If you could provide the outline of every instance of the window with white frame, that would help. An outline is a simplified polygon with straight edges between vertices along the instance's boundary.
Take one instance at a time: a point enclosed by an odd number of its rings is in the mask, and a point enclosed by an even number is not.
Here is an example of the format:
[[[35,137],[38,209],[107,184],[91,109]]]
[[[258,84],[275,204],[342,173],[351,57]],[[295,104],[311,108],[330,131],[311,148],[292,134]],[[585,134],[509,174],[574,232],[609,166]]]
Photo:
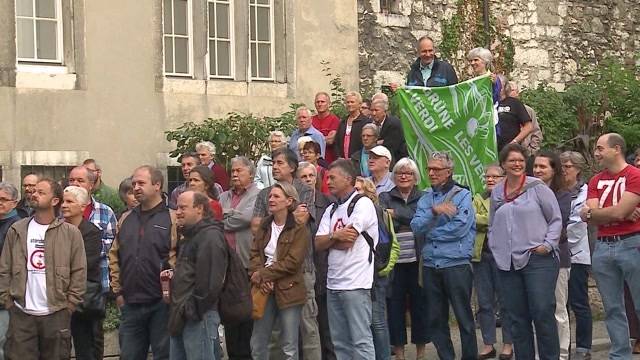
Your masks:
[[[233,7],[232,0],[208,0],[208,31],[209,75],[213,78],[233,78],[234,74],[234,53],[233,30]]]
[[[187,0],[163,0],[163,16],[164,64],[165,74],[177,76],[188,76],[192,74],[192,44],[191,1]]]
[[[274,11],[273,0],[249,0],[250,36],[249,40],[250,46],[250,74],[252,79],[261,80],[273,80],[274,76],[274,56],[275,52],[273,40],[274,38],[273,22],[274,18]]]
[[[61,0],[16,0],[16,27],[17,57],[19,62],[56,63],[61,64],[63,56],[62,31],[62,11]]]

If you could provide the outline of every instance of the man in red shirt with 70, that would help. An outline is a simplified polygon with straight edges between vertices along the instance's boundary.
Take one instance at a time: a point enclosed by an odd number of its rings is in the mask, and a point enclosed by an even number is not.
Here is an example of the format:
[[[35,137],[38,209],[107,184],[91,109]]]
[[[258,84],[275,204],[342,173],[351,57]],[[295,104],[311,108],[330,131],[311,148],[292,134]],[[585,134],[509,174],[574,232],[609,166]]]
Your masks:
[[[592,271],[602,298],[606,316],[605,320],[611,343],[609,359],[631,359],[631,347],[629,341],[629,332],[623,299],[624,282],[627,282],[635,304],[640,304],[640,210],[636,208],[640,203],[640,170],[625,162],[626,145],[623,137],[615,133],[603,134],[598,140],[593,154],[602,171],[589,180],[587,202],[581,212],[582,219],[598,227],[598,239],[593,252]],[[636,306],[636,312],[640,315],[640,307]]]

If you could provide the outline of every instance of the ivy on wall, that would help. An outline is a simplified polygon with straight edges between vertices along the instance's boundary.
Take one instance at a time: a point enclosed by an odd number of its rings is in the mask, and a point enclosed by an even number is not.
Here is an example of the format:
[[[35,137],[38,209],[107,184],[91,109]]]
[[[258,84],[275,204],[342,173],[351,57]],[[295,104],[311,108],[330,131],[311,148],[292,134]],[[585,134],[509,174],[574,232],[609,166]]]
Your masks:
[[[499,73],[508,74],[513,70],[515,50],[512,38],[504,34],[504,30],[495,17],[489,15],[489,28],[485,29],[483,10],[484,6],[483,0],[458,0],[456,13],[449,19],[443,20],[442,27],[443,38],[439,47],[442,56],[459,66],[456,68],[466,68],[466,55],[469,50],[478,47],[488,47],[494,55],[494,71]]]

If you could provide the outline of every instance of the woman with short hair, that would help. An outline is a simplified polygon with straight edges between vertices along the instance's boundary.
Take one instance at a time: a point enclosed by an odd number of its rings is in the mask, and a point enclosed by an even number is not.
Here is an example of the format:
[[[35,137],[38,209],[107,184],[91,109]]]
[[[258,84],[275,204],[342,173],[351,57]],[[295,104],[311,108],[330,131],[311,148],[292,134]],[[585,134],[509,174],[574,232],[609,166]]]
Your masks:
[[[280,343],[286,360],[298,360],[298,337],[302,308],[306,301],[306,289],[303,274],[303,267],[308,245],[309,231],[305,225],[296,223],[293,213],[299,201],[298,194],[292,184],[279,182],[272,186],[268,201],[270,215],[263,220],[255,236],[251,251],[250,270],[252,286],[257,287],[267,298],[264,314],[261,318],[254,321],[251,348],[253,360],[269,359],[269,342],[273,328],[276,322],[280,324]]]
[[[492,90],[494,104],[497,104],[500,99],[500,94],[504,85],[503,79],[492,72],[493,55],[489,49],[478,47],[469,51],[467,55],[467,59],[471,68],[472,72],[474,76],[481,76],[487,74],[491,76],[493,83],[493,92]]]
[[[540,360],[557,360],[559,356],[558,330],[555,318],[555,288],[559,269],[557,257],[558,242],[562,231],[562,218],[559,206],[553,191],[540,180],[526,175],[525,170],[527,151],[520,144],[507,144],[500,153],[499,160],[506,173],[505,180],[494,187],[491,196],[491,205],[489,219],[489,245],[498,268],[501,286],[509,291],[509,296],[504,297],[504,307],[511,317],[512,324],[511,328],[516,359],[534,359],[536,355],[536,340]],[[532,324],[535,328],[535,339]]]
[[[560,156],[565,185],[571,196],[571,210],[568,224],[566,230],[569,249],[571,257],[571,270],[569,275],[568,292],[569,304],[575,315],[576,329],[576,342],[575,359],[586,359],[590,352],[592,345],[592,314],[589,300],[588,283],[591,261],[588,224],[581,219],[580,212],[586,201],[588,186],[583,179],[584,173],[587,169],[587,162],[580,153],[573,151],[565,151]]]
[[[102,233],[100,229],[83,218],[84,209],[90,203],[91,199],[87,191],[83,188],[76,186],[68,186],[64,190],[61,208],[61,212],[66,222],[78,227],[82,235],[87,263],[87,286],[84,301],[71,317],[71,330],[76,359],[83,360],[98,360],[103,358],[102,351],[97,350],[103,343],[103,333],[102,329],[105,312],[105,308],[97,309],[87,308],[89,296],[103,296],[102,291],[100,261],[100,254],[102,247]],[[104,299],[100,305],[105,306]]]
[[[495,186],[503,180],[505,176],[504,171],[499,164],[492,164],[485,167],[485,173],[486,191],[482,194],[474,194],[473,203],[476,214],[476,234],[472,262],[474,273],[474,284],[476,291],[478,306],[476,317],[479,324],[482,336],[484,347],[478,354],[478,359],[490,359],[496,356],[494,345],[497,341],[496,336],[496,309],[500,313],[502,325],[502,340],[503,346],[498,359],[505,360],[512,359],[513,351],[511,331],[511,322],[508,312],[504,311],[504,289],[501,285],[498,276],[498,269],[489,247],[489,240],[487,234],[489,221],[490,201],[491,193]]]
[[[334,145],[336,153],[339,158],[343,158],[350,159],[352,154],[362,148],[362,142],[361,135],[363,126],[372,120],[362,114],[360,107],[363,99],[359,93],[351,91],[346,93],[345,98],[345,104],[348,114],[341,122],[336,134]]]
[[[415,237],[410,226],[411,221],[415,214],[418,202],[424,193],[416,187],[420,180],[420,176],[418,168],[415,162],[408,158],[402,158],[395,165],[392,172],[395,186],[391,191],[381,193],[379,197],[381,207],[391,214],[400,249],[398,259],[394,267],[394,274],[391,284],[391,294],[387,303],[390,335],[390,341],[394,351],[396,359],[404,359],[405,349],[407,339],[405,314],[409,309],[411,322],[411,343],[415,344],[417,358],[421,359],[425,357],[426,344],[431,341],[426,320],[427,313],[426,306],[426,299],[422,288],[419,283],[420,255],[423,239]]]

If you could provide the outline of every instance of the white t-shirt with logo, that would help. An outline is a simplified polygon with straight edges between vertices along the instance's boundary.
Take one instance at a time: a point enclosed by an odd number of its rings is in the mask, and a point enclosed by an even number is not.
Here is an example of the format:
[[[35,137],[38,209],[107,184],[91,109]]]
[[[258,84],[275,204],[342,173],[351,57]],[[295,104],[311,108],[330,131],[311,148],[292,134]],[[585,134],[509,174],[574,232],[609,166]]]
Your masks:
[[[45,234],[50,224],[39,224],[33,218],[29,223],[27,235],[27,277],[25,299],[25,306],[22,310],[28,314],[38,316],[47,315],[52,313],[48,306],[47,298],[45,252]]]
[[[277,244],[279,237],[283,230],[284,224],[280,226],[275,223],[273,220],[271,224],[271,229],[270,240],[265,247],[264,251],[266,259],[265,268],[271,266],[276,259],[276,254]]]
[[[331,290],[342,290],[371,289],[373,281],[374,267],[374,261],[369,262],[370,247],[363,236],[359,235],[352,248],[345,250],[329,249],[327,281],[327,288]],[[329,206],[324,213],[317,232],[319,236],[328,235],[351,224],[359,233],[367,231],[374,241],[374,247],[378,241],[378,228],[376,211],[372,201],[364,196],[356,204],[350,217],[347,216],[347,207],[357,193],[354,192],[348,201],[338,206],[334,214],[330,216],[331,210],[333,206]]]

